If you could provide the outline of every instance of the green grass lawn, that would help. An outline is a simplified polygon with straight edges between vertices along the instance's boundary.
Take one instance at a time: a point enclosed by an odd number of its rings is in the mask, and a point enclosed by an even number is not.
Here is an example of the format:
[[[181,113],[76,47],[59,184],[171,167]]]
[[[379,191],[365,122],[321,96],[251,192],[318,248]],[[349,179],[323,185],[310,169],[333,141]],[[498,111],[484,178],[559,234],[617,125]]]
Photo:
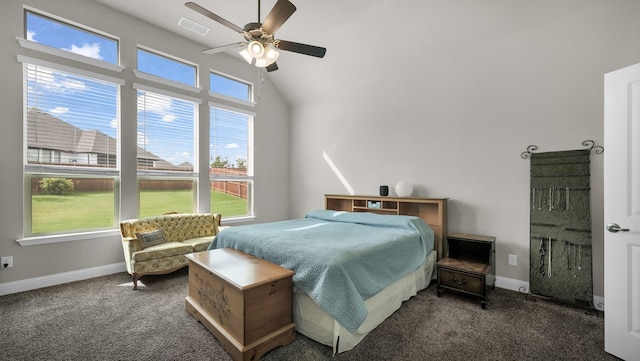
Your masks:
[[[63,232],[71,230],[110,228],[114,225],[115,206],[112,192],[73,192],[64,196],[38,194],[32,196],[32,234]],[[159,215],[170,212],[181,212],[188,213],[193,212],[193,192],[189,190],[169,190],[165,191],[151,190],[141,192],[140,197],[141,208],[140,217]],[[211,191],[211,209],[213,213],[220,213],[224,217],[243,215],[248,213],[247,200],[219,192]]]

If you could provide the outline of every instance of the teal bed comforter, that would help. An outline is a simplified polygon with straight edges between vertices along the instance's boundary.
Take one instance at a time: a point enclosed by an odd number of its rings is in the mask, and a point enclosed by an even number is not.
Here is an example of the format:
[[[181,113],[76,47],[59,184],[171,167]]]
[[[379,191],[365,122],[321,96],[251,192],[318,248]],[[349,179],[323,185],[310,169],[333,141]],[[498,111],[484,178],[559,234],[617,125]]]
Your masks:
[[[350,331],[355,331],[368,315],[364,301],[377,293],[398,279],[417,269],[434,246],[434,232],[421,218],[409,216],[390,216],[364,212],[357,213],[318,210],[310,212],[302,219],[226,228],[216,236],[209,249],[230,247],[251,254],[294,271],[293,284],[311,297],[315,303]]]

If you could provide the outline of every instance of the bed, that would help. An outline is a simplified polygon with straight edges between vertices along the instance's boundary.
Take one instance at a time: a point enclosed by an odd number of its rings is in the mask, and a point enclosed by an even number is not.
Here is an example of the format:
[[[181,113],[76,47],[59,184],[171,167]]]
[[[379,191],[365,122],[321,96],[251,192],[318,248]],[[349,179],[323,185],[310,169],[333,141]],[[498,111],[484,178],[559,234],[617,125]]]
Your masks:
[[[419,217],[399,215],[382,215],[366,212],[350,212],[327,210],[316,210],[306,214],[304,218],[284,221],[227,228],[218,234],[209,248],[233,248],[256,256],[294,271],[294,301],[293,318],[298,332],[323,344],[333,347],[334,353],[352,349],[371,331],[401,306],[402,302],[429,286],[433,276],[438,254],[434,247],[435,241],[433,229]]]

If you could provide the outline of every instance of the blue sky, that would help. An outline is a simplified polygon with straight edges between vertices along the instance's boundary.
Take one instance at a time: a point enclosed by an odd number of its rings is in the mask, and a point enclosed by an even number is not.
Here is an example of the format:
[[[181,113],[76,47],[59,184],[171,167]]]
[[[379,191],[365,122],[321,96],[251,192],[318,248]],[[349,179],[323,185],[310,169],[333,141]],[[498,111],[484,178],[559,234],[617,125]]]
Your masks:
[[[146,96],[147,103],[143,103],[139,91],[138,131],[138,145],[175,165],[187,161],[194,164],[194,132],[193,118],[198,105],[192,106],[190,102],[164,96]],[[114,138],[117,136],[117,103],[99,107],[91,102],[91,95],[108,88],[99,81],[91,81],[82,77],[65,76],[53,69],[39,73],[39,78],[44,76],[47,83],[56,87],[56,96],[50,103],[38,102],[39,108],[83,130],[91,130],[96,129]],[[118,45],[117,41],[28,12],[25,38],[32,41],[114,64],[118,64]],[[211,159],[218,155],[226,158],[233,164],[238,158],[247,159],[247,127],[246,116],[224,111],[224,125],[216,128],[218,133],[216,139],[226,141],[212,150]],[[143,50],[138,50],[138,70],[193,86],[196,85],[195,73],[197,68],[183,63],[179,63]],[[248,101],[248,85],[217,76],[210,76],[211,82],[217,92]],[[235,120],[241,123],[236,126],[228,126],[227,122]],[[141,111],[141,104],[147,104],[146,113]],[[91,120],[87,122],[86,114],[91,114]]]

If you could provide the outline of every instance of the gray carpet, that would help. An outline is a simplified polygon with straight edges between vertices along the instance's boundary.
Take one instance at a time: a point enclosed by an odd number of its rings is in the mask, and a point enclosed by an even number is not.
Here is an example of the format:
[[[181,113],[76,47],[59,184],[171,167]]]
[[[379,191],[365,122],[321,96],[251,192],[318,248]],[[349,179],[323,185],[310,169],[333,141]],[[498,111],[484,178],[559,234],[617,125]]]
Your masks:
[[[0,297],[0,360],[231,360],[211,334],[185,312],[184,299],[188,292],[188,274],[186,268],[167,276],[144,276],[140,291],[132,291],[130,275],[123,273],[37,290]],[[265,355],[264,360],[581,360],[618,360],[604,352],[603,313],[575,308],[501,289],[491,291],[487,310],[481,310],[479,302],[450,293],[438,298],[433,285],[407,302],[354,349],[332,357],[330,347],[319,344],[299,334],[291,345],[275,349]]]

